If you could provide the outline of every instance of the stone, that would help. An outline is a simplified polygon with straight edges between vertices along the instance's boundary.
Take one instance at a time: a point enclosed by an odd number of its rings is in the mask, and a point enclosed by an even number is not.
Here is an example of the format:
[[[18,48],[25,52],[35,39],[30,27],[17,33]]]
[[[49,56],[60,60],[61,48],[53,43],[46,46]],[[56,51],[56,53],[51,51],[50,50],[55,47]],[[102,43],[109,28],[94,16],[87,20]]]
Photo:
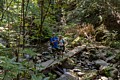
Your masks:
[[[106,60],[106,56],[105,58],[106,54],[104,53],[100,53],[98,54],[97,55],[97,56],[99,59]]]
[[[103,76],[101,76],[101,80],[109,80],[107,77]]]
[[[81,70],[79,69],[73,69],[74,72],[81,72]]]
[[[84,70],[89,70],[89,68],[84,68]]]
[[[47,52],[42,52],[42,55],[49,55],[50,53],[46,51]]]
[[[81,77],[86,74],[82,72],[77,72],[77,74],[80,78]]]
[[[78,79],[79,80],[83,80],[80,76]]]
[[[98,59],[100,60],[96,60],[95,63],[97,65],[103,66],[107,66],[108,64],[106,61],[102,60]]]
[[[115,63],[116,62],[114,58],[116,57],[114,56],[112,56],[107,58],[106,57],[106,61],[109,63]]]

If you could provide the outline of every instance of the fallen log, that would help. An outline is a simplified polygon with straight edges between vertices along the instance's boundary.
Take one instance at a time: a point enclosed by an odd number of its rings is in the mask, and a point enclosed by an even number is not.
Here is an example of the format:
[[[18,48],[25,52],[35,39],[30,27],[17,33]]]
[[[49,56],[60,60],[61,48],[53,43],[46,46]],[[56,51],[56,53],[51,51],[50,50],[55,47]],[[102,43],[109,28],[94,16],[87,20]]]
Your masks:
[[[51,59],[45,62],[40,63],[42,67],[36,69],[39,69],[40,72],[42,72],[47,69],[51,67],[52,68],[54,66],[59,64],[69,58],[74,56],[75,55],[79,53],[86,48],[86,45],[82,45],[82,46],[75,47],[75,48],[64,55],[62,59],[58,60],[59,59]]]

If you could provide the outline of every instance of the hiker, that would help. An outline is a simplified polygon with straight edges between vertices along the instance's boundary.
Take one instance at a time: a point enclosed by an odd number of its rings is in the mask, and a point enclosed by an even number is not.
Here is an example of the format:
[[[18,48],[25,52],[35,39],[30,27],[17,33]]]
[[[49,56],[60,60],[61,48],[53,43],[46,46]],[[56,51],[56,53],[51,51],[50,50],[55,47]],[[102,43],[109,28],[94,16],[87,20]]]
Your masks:
[[[50,39],[50,44],[52,48],[52,53],[53,53],[56,51],[54,50],[58,50],[58,37],[54,35],[56,34],[54,33],[52,33],[52,37]]]
[[[60,50],[63,52],[61,53],[65,52],[65,41],[62,36],[63,35],[59,35],[59,45],[58,43]]]

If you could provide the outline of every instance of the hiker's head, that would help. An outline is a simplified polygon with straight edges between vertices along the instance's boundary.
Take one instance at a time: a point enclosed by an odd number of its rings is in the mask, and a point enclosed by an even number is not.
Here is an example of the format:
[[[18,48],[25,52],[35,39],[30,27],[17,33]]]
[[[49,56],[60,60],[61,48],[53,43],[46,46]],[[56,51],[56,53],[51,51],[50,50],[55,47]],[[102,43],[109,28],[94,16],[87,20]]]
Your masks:
[[[59,35],[60,40],[62,37],[62,35]]]
[[[55,36],[55,33],[52,33],[52,36]]]

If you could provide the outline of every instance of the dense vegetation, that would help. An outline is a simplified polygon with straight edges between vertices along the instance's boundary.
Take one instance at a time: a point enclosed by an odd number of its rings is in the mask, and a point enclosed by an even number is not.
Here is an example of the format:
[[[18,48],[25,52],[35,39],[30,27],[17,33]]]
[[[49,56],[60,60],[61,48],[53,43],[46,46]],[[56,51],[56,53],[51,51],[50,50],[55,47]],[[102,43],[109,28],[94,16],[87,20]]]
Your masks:
[[[51,73],[47,74],[47,77],[39,71],[38,67],[40,68],[44,66],[42,66],[34,60],[37,54],[41,54],[42,49],[42,45],[48,41],[51,36],[52,32],[56,32],[56,34],[60,34],[67,38],[68,43],[67,47],[69,48],[73,48],[82,44],[91,44],[93,40],[99,42],[103,45],[113,47],[111,48],[119,49],[120,47],[120,0],[1,0],[0,3],[0,56],[0,80],[20,80],[24,79],[31,80],[54,80],[56,76]],[[25,54],[29,54],[32,57],[33,61],[25,59]],[[120,55],[118,54],[117,56],[117,60],[119,60],[120,59]],[[85,31],[86,35],[84,33]],[[87,36],[88,40],[86,38]],[[89,38],[90,35],[90,40]],[[75,40],[78,39],[77,41]]]

